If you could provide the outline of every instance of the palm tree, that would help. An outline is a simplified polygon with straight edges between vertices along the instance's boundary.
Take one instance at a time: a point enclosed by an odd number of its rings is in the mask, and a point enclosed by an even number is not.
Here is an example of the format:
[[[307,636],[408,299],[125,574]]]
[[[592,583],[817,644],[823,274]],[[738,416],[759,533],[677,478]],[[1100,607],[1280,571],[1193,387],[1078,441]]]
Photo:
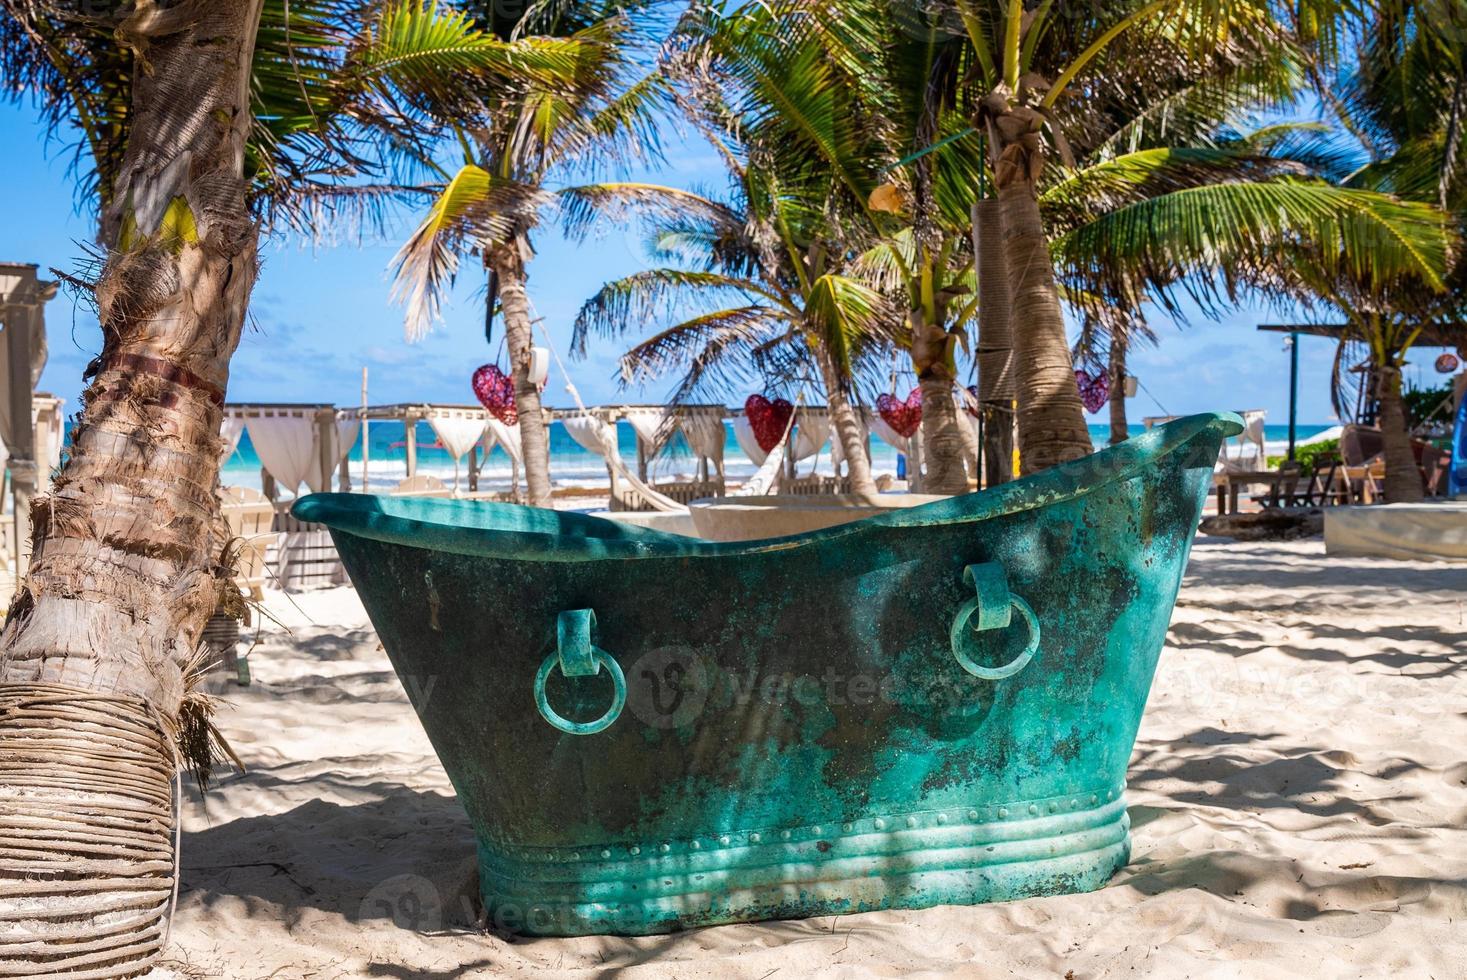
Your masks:
[[[445,181],[425,218],[395,258],[395,296],[405,303],[408,339],[425,335],[457,270],[459,253],[477,252],[488,274],[489,325],[496,307],[502,313],[514,384],[530,505],[551,506],[548,439],[539,390],[529,375],[534,323],[527,291],[532,235],[548,206],[563,200],[597,201],[597,186],[552,189],[551,181],[572,171],[645,157],[656,147],[655,119],[663,101],[664,83],[656,66],[644,71],[639,62],[647,47],[644,29],[632,21],[630,11],[650,7],[651,0],[631,5],[600,0],[533,6],[520,17],[490,3],[479,21],[506,42],[526,31],[573,41],[592,54],[570,82],[527,78],[480,117],[452,127],[463,158],[461,168]]]
[[[686,371],[671,397],[675,403],[691,400],[706,392],[724,393],[752,376],[778,376],[783,383],[803,383],[811,367],[825,393],[836,437],[847,464],[853,494],[866,498],[876,495],[863,427],[852,403],[858,381],[872,359],[889,347],[892,318],[882,295],[868,284],[842,271],[840,243],[827,237],[819,208],[779,187],[761,160],[731,162],[741,199],[732,205],[668,187],[637,190],[638,207],[654,224],[651,253],[659,259],[679,261],[694,268],[667,267],[645,270],[607,284],[583,306],[575,325],[574,348],[583,355],[590,332],[618,336],[632,324],[654,324],[701,298],[737,297],[738,305],[704,310],[661,329],[621,357],[623,384],[641,384],[678,367]]]
[[[860,254],[848,271],[869,276],[901,315],[886,331],[908,350],[924,397],[923,428],[928,466],[923,489],[956,494],[968,490],[963,430],[952,394],[957,375],[957,347],[966,344],[965,324],[972,318],[972,247],[966,190],[975,172],[972,155],[959,152],[916,166],[919,176],[937,174],[936,180],[917,181],[917,220],[911,220],[910,186],[893,184],[887,174],[889,131],[905,122],[927,134],[930,122],[910,103],[921,102],[919,78],[889,79],[878,71],[888,39],[857,43],[862,33],[877,31],[868,3],[849,3],[823,9],[798,1],[707,9],[686,28],[688,58],[680,77],[692,87],[694,111],[706,130],[731,135],[766,172],[757,176],[819,214],[826,266],[838,255]],[[898,106],[906,112],[900,123],[894,94],[918,94]],[[789,241],[777,247],[797,250],[805,245]]]
[[[847,47],[899,54],[887,71],[922,82],[918,86],[885,84],[876,104],[894,104],[884,93],[920,93],[906,117],[926,126],[899,125],[901,162],[918,164],[912,182],[920,194],[922,160],[967,139],[956,113],[968,111],[988,137],[988,150],[1002,221],[1019,387],[1019,430],[1025,470],[1031,472],[1089,452],[1091,444],[1073,381],[1073,369],[1040,201],[1040,188],[1054,169],[1048,147],[1057,148],[1060,164],[1071,164],[1071,148],[1094,149],[1098,135],[1114,130],[1116,120],[1130,119],[1132,135],[1164,129],[1176,110],[1195,103],[1237,104],[1243,94],[1256,101],[1286,99],[1294,87],[1287,71],[1295,40],[1275,24],[1267,0],[1221,6],[1206,0],[1126,0],[1080,8],[1025,4],[1022,0],[957,0],[933,6],[874,5],[874,12],[837,32]],[[1335,11],[1329,2],[1310,4],[1321,46],[1329,41]],[[904,34],[916,43],[886,43],[880,30],[894,21],[905,25]],[[877,26],[876,34],[862,36],[862,24]]]
[[[103,339],[64,463],[49,495],[33,502],[33,561],[0,636],[0,783],[12,809],[6,820],[3,871],[16,912],[0,960],[32,972],[132,975],[147,970],[161,949],[174,872],[170,827],[176,740],[191,764],[207,764],[211,730],[203,702],[187,698],[206,620],[231,588],[230,547],[217,529],[218,435],[228,376],[256,273],[262,194],[289,190],[288,171],[347,177],[367,166],[368,120],[386,119],[425,96],[417,74],[442,55],[455,63],[459,85],[511,71],[559,72],[568,52],[480,39],[416,1],[388,6],[360,45],[325,16],[326,6],[292,0],[300,33],[261,33],[282,20],[287,3],[247,0],[231,4],[123,5],[114,13],[78,14],[74,4],[6,0],[0,66],[9,92],[40,92],[53,124],[74,120],[81,129],[102,202],[99,238],[107,254],[94,290]],[[314,116],[255,115],[287,76]],[[10,837],[21,826],[48,828],[41,847],[33,836]],[[450,35],[465,43],[450,56],[438,46]],[[112,75],[114,48],[123,51],[126,73]]]
[[[1429,205],[1339,183],[1357,164],[1314,125],[1273,125],[1244,135],[1223,128],[1206,146],[1145,148],[1117,155],[1096,153],[1092,161],[1054,180],[1041,193],[1040,208],[1052,232],[1052,250],[1066,296],[1083,321],[1081,348],[1092,359],[1108,340],[1112,378],[1113,442],[1125,432],[1123,383],[1125,353],[1137,340],[1155,340],[1145,323],[1143,305],[1154,302],[1176,317],[1183,295],[1211,316],[1231,308],[1241,291],[1284,305],[1314,296],[1366,316],[1383,311],[1384,291],[1401,298],[1406,287],[1439,296],[1452,242],[1441,213]]]
[[[1409,200],[1436,204],[1459,234],[1467,229],[1467,181],[1463,180],[1462,128],[1467,107],[1467,16],[1460,4],[1439,0],[1395,0],[1370,6],[1356,29],[1360,38],[1353,61],[1333,72],[1322,57],[1309,61],[1310,76],[1321,101],[1358,145],[1352,168],[1340,179],[1343,186],[1389,192]],[[1423,494],[1401,397],[1401,370],[1411,348],[1428,327],[1437,333],[1450,330],[1464,317],[1463,298],[1467,293],[1467,267],[1458,251],[1442,276],[1381,284],[1343,270],[1317,268],[1310,254],[1301,264],[1302,290],[1333,305],[1345,317],[1347,330],[1341,344],[1362,343],[1369,351],[1386,461],[1385,498],[1392,503],[1420,500]]]

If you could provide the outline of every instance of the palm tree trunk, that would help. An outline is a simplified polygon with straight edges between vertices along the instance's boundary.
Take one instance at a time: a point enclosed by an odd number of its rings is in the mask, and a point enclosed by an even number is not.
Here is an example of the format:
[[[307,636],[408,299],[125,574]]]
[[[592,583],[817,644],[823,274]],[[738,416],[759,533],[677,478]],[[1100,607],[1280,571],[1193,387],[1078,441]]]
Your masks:
[[[1393,363],[1379,367],[1379,383],[1380,424],[1385,461],[1384,497],[1387,503],[1421,502],[1425,495],[1421,476],[1414,455],[1402,397],[1402,382],[1400,368]]]
[[[1127,352],[1125,340],[1117,334],[1112,335],[1109,358],[1109,378],[1110,388],[1109,403],[1110,425],[1111,429],[1109,443],[1113,445],[1126,441],[1129,437],[1129,430],[1126,406],[1125,382],[1126,378],[1126,356]]]
[[[1026,475],[1090,454],[1093,450],[1075,382],[1073,361],[1067,337],[1050,255],[1038,205],[1035,182],[1041,165],[1037,147],[1021,141],[1005,147],[995,174],[1003,214],[1004,240],[1015,324],[1014,344],[1017,364],[1018,426],[1022,470]]]
[[[172,789],[175,739],[206,621],[230,587],[217,494],[219,432],[230,358],[238,342],[257,267],[258,228],[247,210],[243,172],[251,59],[262,1],[167,7],[141,4],[117,34],[137,51],[128,138],[120,175],[103,220],[102,239],[111,248],[95,293],[104,340],[93,380],[84,392],[70,451],[49,495],[33,503],[32,563],[0,636],[0,794],[7,812],[0,826],[0,878],[7,897],[7,927],[0,939],[0,972],[123,976],[147,971],[161,951],[174,880]]]
[[[872,473],[863,429],[849,400],[836,367],[822,349],[817,349],[816,355],[826,390],[834,436],[839,442],[848,469],[852,494],[864,499],[876,498],[878,492]]]
[[[948,348],[951,342],[941,323],[928,323],[920,307],[909,312],[912,334],[912,359],[922,396],[921,432],[923,440],[922,453],[925,470],[921,475],[922,491],[933,494],[963,494],[969,491],[967,468],[964,462],[966,446],[955,400],[952,393],[956,378],[949,363]]]
[[[979,306],[979,330],[977,342],[978,379],[984,438],[981,450],[988,486],[997,486],[1012,480],[1013,436],[1013,402],[1015,391],[1012,344],[1011,307],[1007,267],[1003,253],[1001,204],[996,198],[985,198],[974,204],[973,215]]]
[[[492,247],[489,260],[498,279],[499,299],[504,316],[506,337],[512,367],[529,505],[550,508],[552,499],[549,465],[548,431],[545,424],[539,388],[528,378],[533,344],[533,327],[527,298],[525,262],[520,241]]]

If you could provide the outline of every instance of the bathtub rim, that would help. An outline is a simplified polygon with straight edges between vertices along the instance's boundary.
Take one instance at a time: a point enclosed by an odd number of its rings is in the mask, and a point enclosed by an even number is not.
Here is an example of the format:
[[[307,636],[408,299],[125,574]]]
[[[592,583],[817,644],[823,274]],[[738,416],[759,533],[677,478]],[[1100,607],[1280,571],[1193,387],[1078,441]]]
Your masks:
[[[1004,485],[792,536],[732,542],[712,542],[659,532],[575,512],[555,511],[515,504],[434,498],[398,498],[356,493],[314,493],[297,500],[290,511],[300,520],[323,524],[336,533],[418,549],[522,561],[567,561],[716,558],[800,548],[878,527],[917,527],[971,523],[1028,511],[1082,497],[1106,485],[1127,480],[1212,429],[1220,441],[1244,430],[1241,416],[1230,412],[1197,414],[1168,422],[1133,438],[1090,455]],[[391,513],[382,510],[383,500],[415,514]],[[474,523],[454,522],[453,517],[474,514]]]

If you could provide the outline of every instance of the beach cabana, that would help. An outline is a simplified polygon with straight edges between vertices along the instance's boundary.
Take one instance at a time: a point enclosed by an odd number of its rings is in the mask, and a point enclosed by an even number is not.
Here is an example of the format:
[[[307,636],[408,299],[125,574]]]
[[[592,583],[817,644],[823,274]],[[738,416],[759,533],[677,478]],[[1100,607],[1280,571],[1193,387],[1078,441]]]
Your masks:
[[[337,488],[345,492],[351,488],[346,462],[350,448],[356,441],[361,425],[358,409],[340,410],[330,404],[227,403],[221,428],[221,457],[226,460],[234,454],[245,431],[261,464],[261,482],[264,496],[276,509],[270,528],[277,536],[266,553],[266,564],[280,586],[287,589],[342,582],[345,575],[327,530],[304,523],[288,512],[303,483],[312,493],[332,490],[333,475],[337,475]],[[282,490],[291,494],[292,500],[277,500]]]
[[[44,315],[45,306],[57,293],[58,283],[40,279],[36,264],[0,263],[0,444],[0,465],[4,465],[6,497],[12,504],[6,526],[6,553],[18,578],[25,570],[24,544],[30,537],[30,500],[48,484],[51,471],[59,465],[63,431],[62,401],[34,391],[48,359]]]
[[[683,505],[692,500],[723,495],[725,491],[724,454],[726,408],[721,405],[683,405],[677,406],[633,405],[607,409],[588,409],[592,416],[612,424],[624,419],[636,433],[637,454],[636,475],[640,483],[671,500]],[[621,474],[600,448],[599,435],[584,440],[568,424],[567,428],[578,442],[606,460],[611,483],[609,508],[614,511],[640,511],[656,509],[641,488]],[[663,455],[677,432],[684,436],[694,460],[691,479],[656,482],[653,475],[655,461]],[[584,414],[579,412],[561,412],[556,415],[564,421]]]
[[[251,444],[261,463],[263,492],[273,501],[281,490],[297,495],[303,482],[312,493],[331,490],[333,474],[339,474],[338,487],[343,491],[351,489],[346,459],[351,446],[355,443],[361,425],[357,409],[339,410],[332,404],[267,403],[230,403],[225,406],[221,435],[223,442],[220,455],[226,460],[233,455],[244,432],[248,431]]]
[[[511,462],[511,496],[518,500],[519,478],[523,461],[519,424],[508,425],[481,407],[470,405],[418,403],[398,403],[364,408],[358,414],[366,421],[395,421],[405,425],[406,480],[418,477],[419,463],[418,422],[427,422],[437,439],[437,445],[449,453],[455,464],[454,490],[459,491],[459,465],[467,457],[466,474],[467,492],[477,494],[481,467],[496,445],[504,449]]]

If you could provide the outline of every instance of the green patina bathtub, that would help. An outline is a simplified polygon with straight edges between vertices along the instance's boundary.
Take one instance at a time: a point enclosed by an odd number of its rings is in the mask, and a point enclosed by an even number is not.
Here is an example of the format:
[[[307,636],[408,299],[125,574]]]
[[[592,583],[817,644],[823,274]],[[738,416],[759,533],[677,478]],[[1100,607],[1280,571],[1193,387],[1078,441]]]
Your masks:
[[[1241,429],[1235,415],[1184,418],[1078,462],[1002,487],[791,538],[717,545],[564,512],[445,500],[315,494],[295,506],[298,518],[325,523],[477,833],[482,897],[491,923],[503,930],[545,935],[643,934],[732,921],[997,900],[1096,889],[1129,859],[1123,778],[1221,439]]]

